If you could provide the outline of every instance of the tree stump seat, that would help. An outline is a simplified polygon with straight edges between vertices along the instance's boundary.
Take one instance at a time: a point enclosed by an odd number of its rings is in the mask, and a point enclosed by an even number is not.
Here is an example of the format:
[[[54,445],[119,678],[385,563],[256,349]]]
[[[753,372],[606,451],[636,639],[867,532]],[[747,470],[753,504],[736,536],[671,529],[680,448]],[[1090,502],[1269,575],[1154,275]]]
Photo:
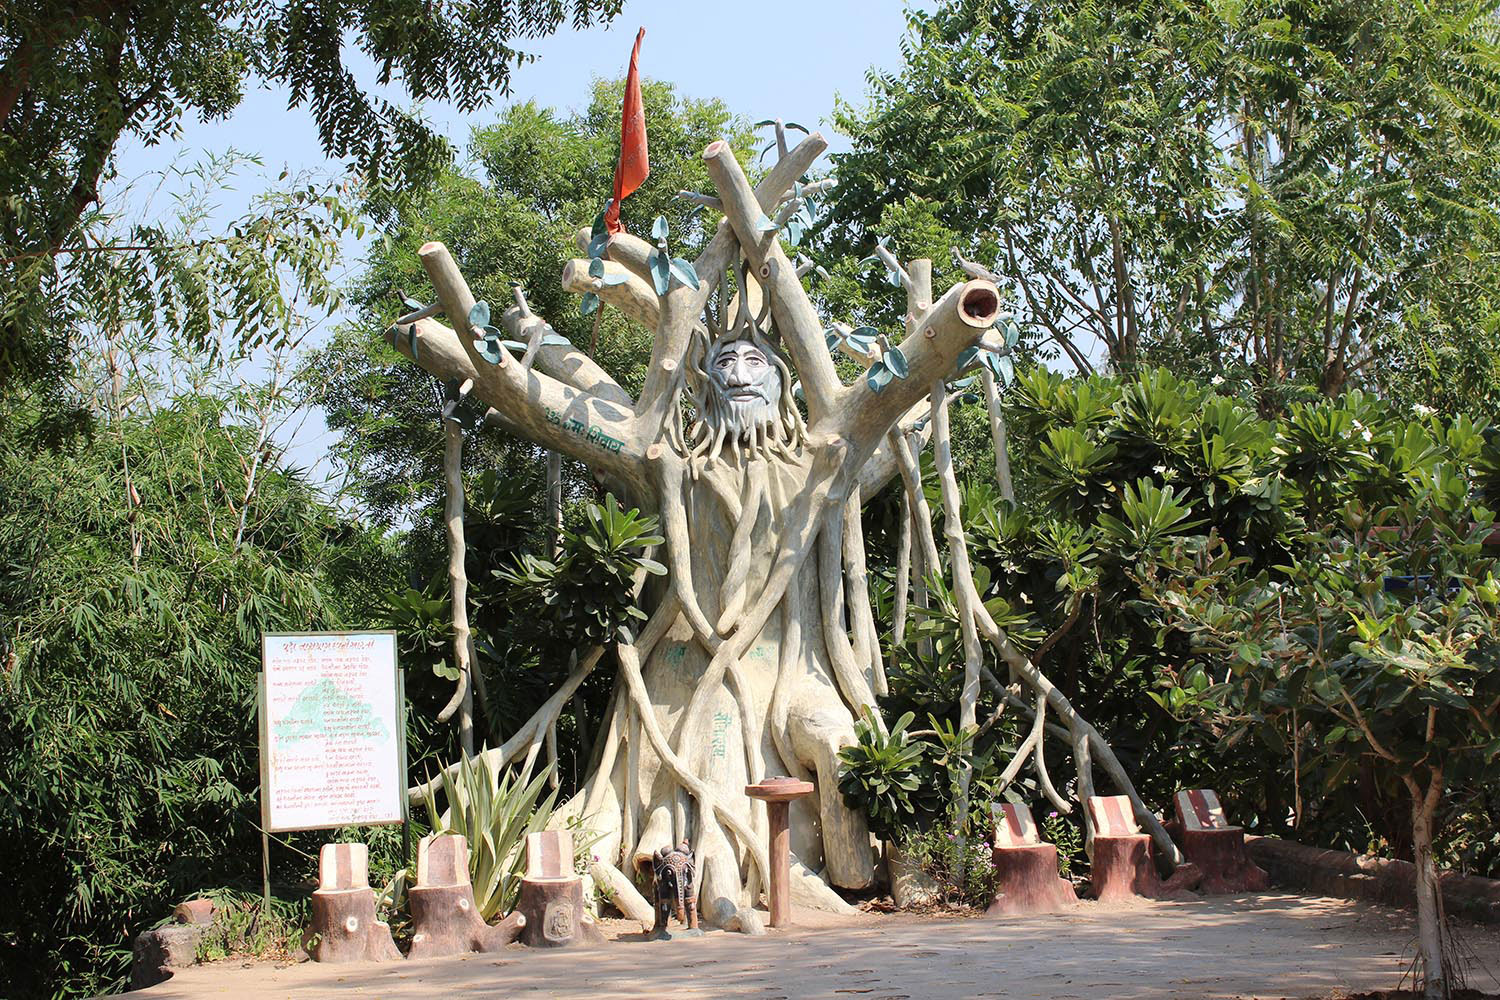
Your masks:
[[[1245,847],[1243,829],[1229,824],[1216,794],[1212,789],[1181,790],[1173,797],[1183,854],[1203,873],[1201,888],[1205,893],[1228,893],[1264,890],[1269,883],[1268,875],[1250,859]]]
[[[516,911],[523,919],[519,939],[526,946],[551,948],[600,943],[604,936],[585,907],[582,878],[573,869],[574,850],[571,831],[545,831],[527,836],[527,872],[522,881]]]
[[[996,893],[986,912],[987,916],[1054,912],[1072,907],[1077,900],[1072,884],[1059,876],[1057,848],[1053,844],[1042,842],[1028,807],[1007,802],[995,804],[991,809],[994,821],[992,857],[996,875]]]
[[[360,843],[324,844],[319,855],[320,886],[312,895],[309,928],[304,932],[303,946],[314,961],[329,963],[394,960],[402,958],[387,924],[376,919],[375,892],[368,886],[368,846]]]
[[[1116,901],[1138,897],[1161,899],[1177,898],[1191,891],[1202,879],[1202,873],[1192,863],[1182,865],[1166,880],[1160,879],[1152,854],[1151,835],[1140,832],[1128,795],[1091,796],[1086,804],[1094,827],[1093,852],[1090,879],[1090,897],[1103,902]]]
[[[422,959],[474,952],[493,952],[503,948],[517,938],[525,924],[525,915],[517,910],[495,925],[488,925],[480,915],[473,893],[469,872],[468,841],[461,835],[430,835],[419,841],[416,884],[408,888],[407,893],[414,929],[409,958]]]

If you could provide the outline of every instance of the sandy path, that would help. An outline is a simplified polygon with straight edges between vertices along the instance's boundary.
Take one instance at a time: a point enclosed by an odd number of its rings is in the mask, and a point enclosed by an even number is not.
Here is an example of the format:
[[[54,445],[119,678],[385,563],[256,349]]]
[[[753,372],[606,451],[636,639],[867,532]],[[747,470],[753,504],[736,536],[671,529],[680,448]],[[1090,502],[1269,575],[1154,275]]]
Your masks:
[[[666,942],[615,941],[589,951],[530,951],[516,947],[503,953],[408,963],[333,966],[224,963],[191,969],[137,996],[159,1000],[221,996],[258,1000],[458,998],[634,997],[703,998],[930,1000],[946,998],[1133,998],[1299,997],[1332,991],[1395,987],[1408,961],[1415,929],[1410,914],[1343,900],[1270,894],[1110,906],[1085,904],[1068,914],[993,920],[865,914],[839,927],[804,927],[756,938],[720,933]],[[1465,940],[1491,968],[1500,973],[1500,928],[1464,925]],[[1500,991],[1500,980],[1475,970],[1470,985]]]

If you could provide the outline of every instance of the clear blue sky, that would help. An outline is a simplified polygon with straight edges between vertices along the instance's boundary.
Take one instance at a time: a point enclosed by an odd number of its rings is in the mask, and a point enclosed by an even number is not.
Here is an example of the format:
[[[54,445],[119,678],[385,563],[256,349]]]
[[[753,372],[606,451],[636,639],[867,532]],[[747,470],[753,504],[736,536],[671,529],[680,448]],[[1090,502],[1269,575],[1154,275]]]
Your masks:
[[[686,96],[723,99],[732,111],[754,120],[777,117],[821,129],[835,152],[849,147],[829,126],[836,96],[855,104],[863,104],[869,68],[897,69],[905,20],[902,0],[763,0],[757,4],[687,3],[680,0],[628,0],[612,25],[583,32],[565,30],[554,36],[517,45],[538,59],[514,71],[511,95],[467,117],[448,105],[428,104],[421,111],[462,151],[472,127],[491,122],[507,102],[530,100],[567,110],[586,107],[594,78],[623,76],[637,27],[647,28],[639,65],[644,76],[671,82]],[[219,198],[221,220],[236,218],[261,185],[273,182],[281,170],[334,172],[340,166],[323,156],[311,116],[305,109],[288,110],[285,90],[252,88],[230,119],[207,123],[185,121],[181,138],[151,148],[134,141],[119,147],[113,208],[138,216],[170,205],[158,195],[148,210],[142,194],[123,192],[123,182],[178,164],[187,167],[208,154],[232,149],[260,156],[265,166],[265,177],[241,176],[234,190]],[[293,463],[314,470],[315,480],[331,473],[324,459],[330,437],[317,413],[282,433]],[[363,247],[353,240],[346,242],[345,267],[356,272]],[[353,63],[354,71],[366,80],[374,79],[369,64]],[[383,95],[404,106],[410,102],[394,87]]]

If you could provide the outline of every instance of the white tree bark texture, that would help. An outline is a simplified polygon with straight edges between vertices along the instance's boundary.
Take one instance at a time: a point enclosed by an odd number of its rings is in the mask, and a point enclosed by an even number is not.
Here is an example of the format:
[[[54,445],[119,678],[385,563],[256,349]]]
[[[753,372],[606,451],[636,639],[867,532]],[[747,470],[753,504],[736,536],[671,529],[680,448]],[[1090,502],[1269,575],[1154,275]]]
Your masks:
[[[808,778],[818,792],[792,804],[793,901],[840,912],[851,909],[830,886],[861,890],[874,881],[874,844],[863,816],[845,806],[838,790],[838,751],[855,740],[854,721],[885,687],[883,660],[869,597],[859,505],[899,471],[905,485],[921,559],[912,559],[908,580],[943,568],[912,452],[936,420],[916,431],[929,398],[947,404],[942,388],[961,354],[991,328],[1000,310],[999,292],[990,280],[967,280],[932,302],[930,287],[913,295],[904,350],[909,374],[876,390],[864,378],[842,385],[825,347],[822,323],[776,235],[764,226],[827,145],[816,133],[788,151],[753,190],[726,143],[712,142],[703,154],[725,218],[694,264],[699,288],[676,281],[660,296],[649,279],[650,245],[625,233],[611,237],[606,250],[606,271],[629,276],[614,285],[589,277],[587,260],[567,263],[562,281],[656,330],[651,363],[637,400],[576,348],[539,347],[530,366],[509,355],[492,365],[477,352],[467,318],[474,297],[445,246],[428,243],[419,253],[452,328],[427,318],[392,332],[392,345],[439,378],[469,379],[502,428],[589,466],[631,502],[660,515],[668,574],[640,595],[650,618],[637,636],[612,648],[619,679],[598,738],[597,765],[557,820],[575,816],[600,836],[596,877],[611,885],[633,917],[650,912],[643,898],[625,893],[630,877],[658,848],[689,839],[699,860],[699,912],[708,923],[753,932],[760,924],[753,910],[768,883],[766,807],[743,793],[745,785],[776,774]],[[785,435],[755,425],[703,448],[705,367],[720,343],[737,337],[766,345],[785,375],[799,378],[807,416],[783,412]],[[980,679],[979,638],[982,634],[1006,662],[1022,657],[987,617],[969,576],[961,529],[951,509],[947,541],[975,655],[966,666],[964,724],[972,729]],[[597,647],[582,654],[566,682],[505,745],[485,751],[498,764],[535,759],[564,706],[606,651]],[[1072,736],[1079,732],[1077,714],[1029,663],[1021,675]],[[529,342],[541,319],[522,306],[501,316],[513,338]],[[1039,738],[1028,751],[1041,764]]]

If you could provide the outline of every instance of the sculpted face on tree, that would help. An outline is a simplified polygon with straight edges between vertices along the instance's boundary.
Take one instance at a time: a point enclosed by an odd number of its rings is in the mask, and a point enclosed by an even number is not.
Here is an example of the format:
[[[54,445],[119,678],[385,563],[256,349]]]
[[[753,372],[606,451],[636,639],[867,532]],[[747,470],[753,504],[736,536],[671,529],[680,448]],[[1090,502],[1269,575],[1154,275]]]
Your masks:
[[[782,385],[781,372],[772,357],[750,340],[730,340],[717,345],[712,351],[708,368],[712,391],[720,405],[713,408],[724,427],[731,434],[744,437],[754,428],[770,425],[776,420]]]
[[[710,367],[714,388],[725,404],[724,412],[731,429],[743,433],[753,426],[773,419],[781,389],[781,378],[778,368],[762,350],[750,341],[737,340],[724,343],[714,352]]]

